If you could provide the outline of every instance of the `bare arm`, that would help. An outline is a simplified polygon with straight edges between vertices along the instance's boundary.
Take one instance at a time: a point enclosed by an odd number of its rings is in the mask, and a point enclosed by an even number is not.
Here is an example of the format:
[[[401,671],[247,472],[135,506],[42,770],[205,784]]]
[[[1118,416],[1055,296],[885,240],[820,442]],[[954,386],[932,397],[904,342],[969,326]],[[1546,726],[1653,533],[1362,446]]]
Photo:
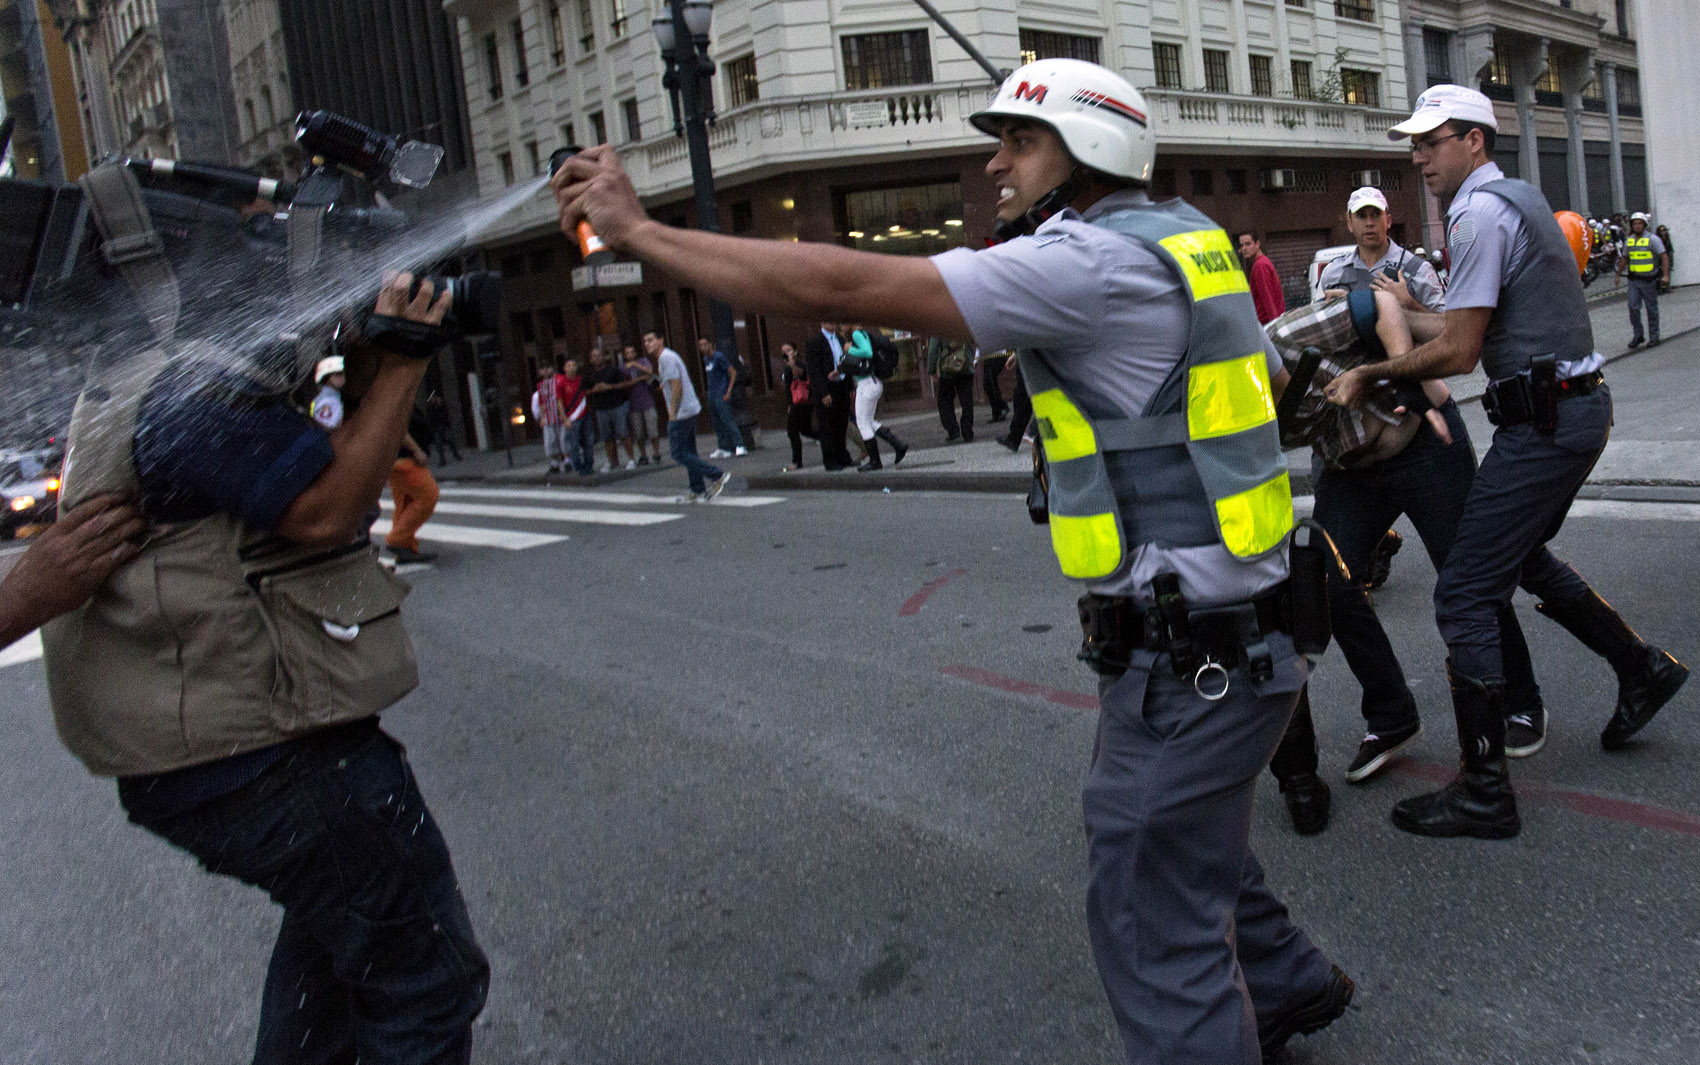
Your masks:
[[[78,504],[34,540],[0,583],[0,647],[7,646],[54,618],[79,607],[91,597],[117,568],[136,556],[146,524],[137,507],[116,495],[95,496]]]
[[[286,509],[272,530],[289,540],[306,545],[339,546],[354,540],[387,480],[403,440],[415,396],[429,362],[381,351],[376,377],[355,414],[329,436],[335,458]],[[422,283],[418,294],[410,303],[407,296],[413,277],[406,273],[387,279],[378,297],[376,312],[439,325],[450,304],[450,293],[445,290],[433,305],[430,283]]]
[[[1492,310],[1484,307],[1449,310],[1445,313],[1443,328],[1435,339],[1414,348],[1405,354],[1371,365],[1362,365],[1336,378],[1328,387],[1327,397],[1331,402],[1350,407],[1360,405],[1377,379],[1423,380],[1471,372],[1479,362],[1481,345]]]
[[[669,421],[676,420],[676,414],[682,400],[682,382],[676,379],[666,381],[666,396],[668,407]]]
[[[598,146],[571,158],[552,179],[564,233],[573,234],[579,221],[587,218],[607,245],[636,256],[698,288],[750,310],[804,320],[867,321],[927,334],[970,340],[968,327],[936,268],[926,258],[868,253],[827,244],[740,238],[663,225],[647,217],[612,147]]]

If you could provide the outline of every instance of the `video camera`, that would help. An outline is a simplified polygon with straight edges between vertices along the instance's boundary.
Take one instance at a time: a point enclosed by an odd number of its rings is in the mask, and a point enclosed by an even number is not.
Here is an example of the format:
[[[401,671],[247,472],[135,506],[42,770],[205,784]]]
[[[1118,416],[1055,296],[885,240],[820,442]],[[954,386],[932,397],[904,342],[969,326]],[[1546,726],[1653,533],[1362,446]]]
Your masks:
[[[329,111],[311,111],[298,117],[296,135],[306,163],[299,183],[272,180],[242,169],[181,161],[128,159],[122,162],[136,176],[143,204],[179,287],[178,337],[228,341],[235,322],[294,322],[316,315],[320,324],[348,310],[349,293],[374,284],[380,266],[411,268],[446,255],[445,241],[421,221],[392,205],[390,196],[429,186],[444,153],[439,146],[392,137]],[[14,333],[50,322],[55,345],[148,343],[149,327],[121,275],[122,253],[101,239],[83,186],[0,178],[0,316]],[[446,326],[462,334],[494,332],[500,320],[501,274],[482,270],[457,277],[429,277],[437,287],[454,293]],[[313,291],[303,292],[303,271],[291,248],[306,216],[314,218],[310,241],[318,263]]]

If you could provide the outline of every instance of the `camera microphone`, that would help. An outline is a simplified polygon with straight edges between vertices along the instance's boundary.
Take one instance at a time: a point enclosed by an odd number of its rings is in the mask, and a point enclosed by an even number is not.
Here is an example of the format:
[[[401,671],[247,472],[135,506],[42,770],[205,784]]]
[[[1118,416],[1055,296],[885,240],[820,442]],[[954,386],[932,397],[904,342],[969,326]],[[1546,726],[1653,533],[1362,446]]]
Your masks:
[[[586,265],[597,266],[612,262],[616,255],[598,236],[588,221],[580,220],[576,228],[576,232],[582,259]],[[555,150],[550,156],[550,170],[551,178],[573,156],[583,150],[577,146],[570,145]]]

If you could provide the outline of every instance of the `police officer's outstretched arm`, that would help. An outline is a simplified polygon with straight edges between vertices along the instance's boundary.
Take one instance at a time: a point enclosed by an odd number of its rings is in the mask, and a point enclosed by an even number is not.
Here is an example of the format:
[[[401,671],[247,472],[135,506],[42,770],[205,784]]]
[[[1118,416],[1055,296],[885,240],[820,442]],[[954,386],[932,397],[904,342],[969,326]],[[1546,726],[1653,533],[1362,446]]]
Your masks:
[[[938,270],[927,258],[870,254],[829,244],[737,238],[665,225],[648,218],[612,147],[603,145],[578,154],[559,169],[552,180],[564,233],[573,234],[580,219],[589,220],[604,243],[693,282],[720,298],[801,320],[870,322],[953,339],[971,340],[970,330]]]
[[[408,345],[398,341],[386,341],[386,346],[371,344],[372,354],[378,361],[377,374],[357,411],[329,436],[335,458],[288,506],[273,527],[273,532],[297,543],[339,546],[355,539],[384,487],[403,439],[416,393],[434,349],[392,350]],[[386,276],[375,307],[375,314],[433,327],[441,324],[452,300],[447,289],[433,300],[432,284],[423,281],[410,299],[413,277],[404,273]]]

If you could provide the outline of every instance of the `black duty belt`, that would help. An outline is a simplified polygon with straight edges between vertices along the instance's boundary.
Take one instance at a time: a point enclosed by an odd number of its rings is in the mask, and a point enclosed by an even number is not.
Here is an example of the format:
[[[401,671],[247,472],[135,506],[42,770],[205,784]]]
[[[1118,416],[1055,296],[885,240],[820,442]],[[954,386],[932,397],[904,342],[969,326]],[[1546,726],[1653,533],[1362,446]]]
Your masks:
[[[1490,421],[1497,426],[1509,426],[1535,422],[1543,432],[1553,432],[1557,402],[1593,393],[1604,384],[1603,374],[1598,371],[1564,379],[1553,377],[1543,381],[1539,371],[1539,366],[1509,377],[1490,383],[1483,396],[1483,405]]]
[[[1191,677],[1205,698],[1220,698],[1227,690],[1227,670],[1244,666],[1256,682],[1273,677],[1273,656],[1266,639],[1271,632],[1292,632],[1292,602],[1287,581],[1247,602],[1221,607],[1190,609],[1179,598],[1178,587],[1168,593],[1154,581],[1157,605],[1142,609],[1129,598],[1088,594],[1077,601],[1084,640],[1079,657],[1102,675],[1124,672],[1134,651],[1145,650],[1169,656],[1176,676]],[[1219,673],[1219,680],[1211,680],[1210,673]]]

